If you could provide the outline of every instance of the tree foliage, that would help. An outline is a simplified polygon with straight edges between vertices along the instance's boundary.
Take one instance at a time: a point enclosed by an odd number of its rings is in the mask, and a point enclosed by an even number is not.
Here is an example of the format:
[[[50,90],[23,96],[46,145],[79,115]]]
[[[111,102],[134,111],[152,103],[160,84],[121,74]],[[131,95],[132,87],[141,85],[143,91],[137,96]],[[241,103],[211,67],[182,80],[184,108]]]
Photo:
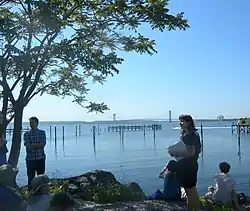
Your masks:
[[[144,36],[138,31],[141,24],[147,24],[153,29],[163,30],[186,29],[188,26],[187,22],[183,17],[183,13],[175,15],[169,15],[168,0],[132,0],[128,1],[122,0],[27,0],[23,1],[2,1],[0,13],[1,57],[1,85],[13,107],[18,100],[25,107],[35,95],[46,93],[52,95],[64,97],[69,96],[73,97],[75,102],[86,107],[91,111],[95,110],[100,111],[106,110],[107,106],[103,103],[97,103],[91,102],[87,105],[86,95],[89,90],[87,85],[90,81],[103,83],[108,76],[119,73],[117,66],[123,62],[123,59],[117,56],[117,51],[133,51],[139,53],[143,53],[152,54],[156,52],[154,48],[155,42]],[[20,89],[19,96],[15,98],[13,92],[15,88]]]
[[[13,139],[9,161],[13,165],[17,164],[20,151],[22,118],[24,108],[34,96],[48,94],[64,98],[68,96],[72,97],[74,102],[92,111],[102,112],[109,109],[104,103],[88,102],[87,97],[89,83],[104,83],[108,76],[112,76],[119,73],[118,66],[124,61],[116,54],[120,51],[151,54],[156,53],[154,41],[140,33],[140,25],[147,25],[154,30],[173,30],[177,29],[184,30],[189,27],[187,21],[183,17],[183,13],[173,15],[169,13],[168,0],[47,0],[12,0],[7,1],[1,0],[0,5],[0,88],[3,105],[2,109],[5,127],[14,117],[14,128]]]

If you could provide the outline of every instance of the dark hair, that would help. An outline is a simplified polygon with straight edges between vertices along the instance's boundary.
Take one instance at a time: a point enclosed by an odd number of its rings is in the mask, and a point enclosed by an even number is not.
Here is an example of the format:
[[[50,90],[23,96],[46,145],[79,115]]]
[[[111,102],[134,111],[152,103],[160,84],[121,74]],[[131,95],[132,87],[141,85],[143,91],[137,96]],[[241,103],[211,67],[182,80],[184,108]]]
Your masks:
[[[189,123],[189,127],[188,130],[191,131],[197,131],[196,127],[195,126],[194,121],[191,115],[180,115],[179,118],[180,121],[184,121],[183,120],[188,123]]]
[[[61,210],[65,210],[70,207],[75,206],[76,202],[75,201],[72,197],[71,195],[70,195],[66,192],[59,192],[55,194],[52,199],[50,203],[50,207],[60,208]]]
[[[178,163],[174,160],[170,160],[167,165],[167,167],[168,171],[173,172],[177,171],[176,170],[176,163]]]
[[[221,162],[219,165],[219,168],[221,172],[225,174],[229,173],[231,167],[229,163],[225,162]]]
[[[31,117],[30,116],[29,121],[35,121],[38,125],[39,121],[37,117]]]
[[[168,183],[173,183],[176,179],[176,163],[178,163],[174,160],[170,160],[167,165],[167,167],[166,165],[168,172],[169,170],[168,174],[168,178],[167,176]]]
[[[185,131],[183,128],[181,131],[181,136],[184,136],[186,132]]]

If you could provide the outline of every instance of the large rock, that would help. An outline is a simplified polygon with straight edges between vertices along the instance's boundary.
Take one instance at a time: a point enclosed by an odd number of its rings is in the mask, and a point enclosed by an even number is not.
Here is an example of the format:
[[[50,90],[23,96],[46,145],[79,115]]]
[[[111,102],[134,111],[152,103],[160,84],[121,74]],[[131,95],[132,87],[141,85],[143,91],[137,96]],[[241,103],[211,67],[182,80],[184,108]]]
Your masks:
[[[145,194],[137,183],[133,182],[127,185],[124,185],[117,181],[115,177],[112,173],[105,171],[100,170],[96,170],[84,174],[80,176],[68,179],[69,184],[68,191],[75,197],[77,197],[87,201],[95,201],[100,203],[104,203],[120,201],[137,201],[142,200],[146,198]]]

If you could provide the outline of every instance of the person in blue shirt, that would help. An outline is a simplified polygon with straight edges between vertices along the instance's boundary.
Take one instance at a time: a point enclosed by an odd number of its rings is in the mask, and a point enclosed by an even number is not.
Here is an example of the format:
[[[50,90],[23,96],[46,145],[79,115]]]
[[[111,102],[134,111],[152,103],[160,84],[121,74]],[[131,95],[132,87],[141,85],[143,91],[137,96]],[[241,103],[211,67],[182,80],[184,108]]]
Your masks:
[[[28,120],[30,121],[30,126],[31,130],[24,133],[24,145],[26,148],[26,162],[28,181],[28,190],[31,190],[31,182],[34,178],[37,175],[41,175],[45,173],[45,163],[46,157],[45,152],[46,138],[46,134],[44,130],[42,130],[38,129],[38,127],[39,121],[37,117],[32,117]]]
[[[0,210],[3,211],[26,211],[26,202],[14,191],[15,183],[14,181],[17,173],[12,167],[11,165],[6,165],[8,164],[0,166]]]
[[[163,196],[164,200],[180,200],[181,198],[181,189],[180,184],[177,178],[176,173],[176,161],[174,160],[170,160],[167,164],[162,170],[159,176],[160,178],[164,178],[164,185]]]

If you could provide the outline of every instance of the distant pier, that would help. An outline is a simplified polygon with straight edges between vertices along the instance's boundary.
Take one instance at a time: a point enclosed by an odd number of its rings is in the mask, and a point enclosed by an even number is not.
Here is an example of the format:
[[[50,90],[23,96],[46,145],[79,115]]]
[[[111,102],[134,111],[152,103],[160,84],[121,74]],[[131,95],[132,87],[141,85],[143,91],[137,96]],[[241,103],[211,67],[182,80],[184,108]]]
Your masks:
[[[13,128],[7,128],[6,130],[6,134],[12,135],[14,130]],[[29,128],[24,128],[20,131],[23,133],[30,130]]]
[[[136,131],[153,130],[162,130],[162,125],[160,124],[150,124],[148,125],[109,125],[108,128],[108,132],[112,132],[127,131]]]
[[[237,133],[250,134],[250,125],[248,124],[233,124],[231,127],[232,131],[232,135],[235,131]]]

